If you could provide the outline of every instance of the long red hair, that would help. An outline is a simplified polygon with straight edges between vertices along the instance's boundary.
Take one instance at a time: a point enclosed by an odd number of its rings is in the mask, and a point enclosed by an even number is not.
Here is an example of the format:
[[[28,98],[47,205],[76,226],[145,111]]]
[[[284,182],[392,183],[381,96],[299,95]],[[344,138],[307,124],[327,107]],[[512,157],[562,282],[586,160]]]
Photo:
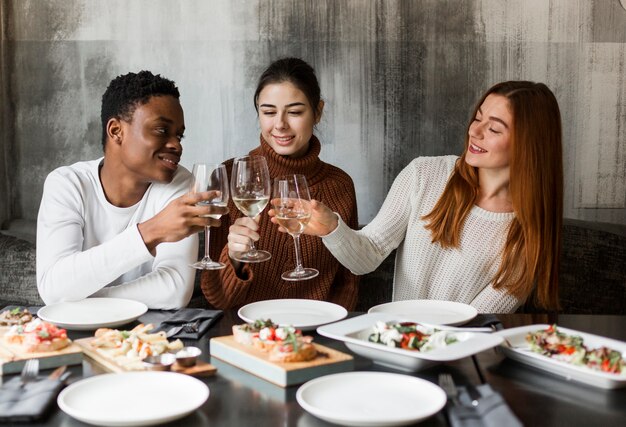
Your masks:
[[[513,120],[510,144],[510,173],[509,190],[515,216],[511,223],[503,250],[501,264],[492,281],[493,288],[501,288],[521,299],[525,299],[534,293],[534,302],[537,306],[548,309],[558,309],[558,279],[563,201],[562,129],[560,112],[556,98],[546,84],[523,81],[509,81],[495,85],[486,92],[475,106],[470,124],[488,95],[495,94],[507,97]],[[423,217],[432,236],[433,243],[438,243],[443,247],[459,247],[460,235],[465,219],[476,201],[479,187],[477,170],[465,162],[469,141],[469,123],[465,139],[465,148],[440,198],[431,212]]]

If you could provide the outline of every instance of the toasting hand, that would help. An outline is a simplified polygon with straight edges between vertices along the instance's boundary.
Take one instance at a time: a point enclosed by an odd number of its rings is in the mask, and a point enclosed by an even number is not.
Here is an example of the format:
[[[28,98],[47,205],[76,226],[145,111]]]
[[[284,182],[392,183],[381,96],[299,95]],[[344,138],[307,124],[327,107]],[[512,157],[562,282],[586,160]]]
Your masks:
[[[310,209],[311,215],[308,223],[304,229],[303,234],[323,237],[336,229],[338,225],[338,220],[337,215],[324,204],[316,200],[310,200]],[[268,214],[271,218],[271,222],[279,225],[278,229],[281,232],[288,232],[284,227],[280,226],[276,218],[276,209],[269,209]]]
[[[139,231],[149,251],[153,252],[158,244],[164,242],[175,242],[187,237],[192,234],[202,231],[205,226],[216,227],[220,225],[220,217],[228,212],[227,206],[204,205],[198,203],[209,200],[217,196],[214,191],[207,191],[183,195],[169,203],[162,211],[150,219],[138,225]]]

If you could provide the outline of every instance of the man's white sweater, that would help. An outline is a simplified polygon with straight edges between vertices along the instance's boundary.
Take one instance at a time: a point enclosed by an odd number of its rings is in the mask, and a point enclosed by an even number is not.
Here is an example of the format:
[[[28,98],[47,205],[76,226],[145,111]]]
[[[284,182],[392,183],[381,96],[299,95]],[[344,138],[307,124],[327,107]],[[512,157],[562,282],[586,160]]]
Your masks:
[[[180,165],[171,183],[152,183],[140,201],[132,207],[124,208],[116,207],[107,201],[99,177],[99,165],[103,159],[97,159],[59,168],[50,173],[46,179],[38,217],[37,234],[37,283],[40,295],[46,304],[64,301],[75,301],[90,297],[112,297],[125,298],[143,302],[151,309],[172,309],[186,306],[192,296],[195,271],[190,265],[198,255],[198,236],[194,235],[175,243],[161,243],[156,249],[156,256],[152,256],[145,245],[136,225],[153,217],[171,201],[188,191],[191,174]]]

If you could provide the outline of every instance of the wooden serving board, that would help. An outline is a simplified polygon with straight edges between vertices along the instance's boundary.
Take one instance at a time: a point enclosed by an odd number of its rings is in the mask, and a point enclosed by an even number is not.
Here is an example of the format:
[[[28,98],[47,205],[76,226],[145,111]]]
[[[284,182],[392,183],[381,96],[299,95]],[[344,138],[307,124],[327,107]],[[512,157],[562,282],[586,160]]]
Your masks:
[[[235,341],[234,336],[213,337],[210,341],[211,356],[235,366],[282,387],[303,383],[318,376],[348,371],[353,369],[353,356],[318,344],[313,344],[320,354],[313,360],[305,362],[282,363],[269,361],[267,352],[262,351],[252,346],[243,345]]]
[[[83,357],[82,349],[74,343],[65,348],[56,351],[48,352],[40,352],[32,353],[23,351],[20,346],[6,342],[3,336],[8,331],[9,327],[0,327],[0,375],[20,373],[28,359],[39,359],[39,369],[42,370],[59,367],[65,365],[74,365],[82,363]]]
[[[121,365],[111,358],[99,352],[90,344],[96,337],[90,337],[77,340],[75,342],[83,351],[87,358],[97,363],[109,372],[126,372],[138,369],[133,369],[127,366]],[[217,369],[212,365],[203,361],[198,360],[195,366],[189,367],[183,367],[175,363],[172,367],[172,371],[194,376],[207,376],[214,375]]]

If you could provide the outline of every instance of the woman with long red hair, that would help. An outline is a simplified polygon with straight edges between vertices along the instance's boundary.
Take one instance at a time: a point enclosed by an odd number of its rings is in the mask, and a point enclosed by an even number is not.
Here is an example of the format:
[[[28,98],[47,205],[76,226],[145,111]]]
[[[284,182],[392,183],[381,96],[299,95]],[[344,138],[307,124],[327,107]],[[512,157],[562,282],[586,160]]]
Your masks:
[[[562,137],[560,112],[555,96],[545,84],[523,81],[510,81],[497,84],[488,90],[477,103],[467,130],[462,156],[422,157],[414,159],[397,177],[381,209],[372,222],[359,231],[349,228],[338,215],[319,202],[313,201],[313,214],[305,233],[322,237],[324,244],[341,263],[356,274],[365,274],[375,269],[397,247],[394,281],[393,300],[418,299],[450,300],[470,304],[480,312],[500,313],[514,311],[531,296],[534,304],[545,309],[558,308],[558,273],[563,190]]]

